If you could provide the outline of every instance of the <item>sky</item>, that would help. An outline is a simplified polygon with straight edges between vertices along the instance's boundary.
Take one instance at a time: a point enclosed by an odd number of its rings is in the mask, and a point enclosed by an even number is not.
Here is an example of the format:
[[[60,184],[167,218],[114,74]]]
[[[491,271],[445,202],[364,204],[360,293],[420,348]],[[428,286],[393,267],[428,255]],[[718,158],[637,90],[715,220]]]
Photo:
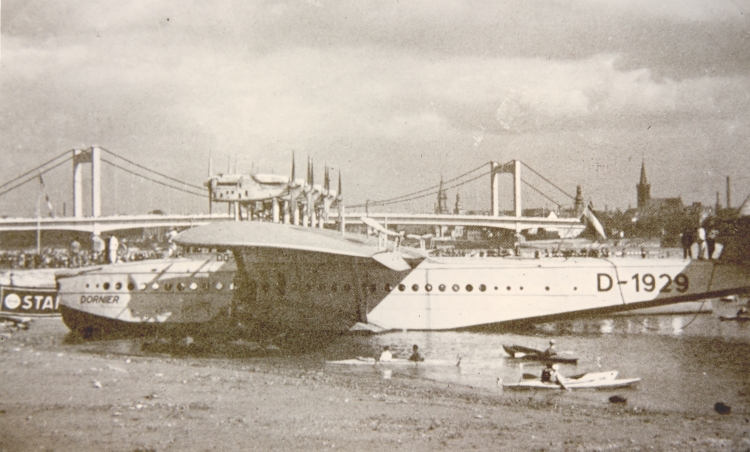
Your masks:
[[[488,163],[519,159],[572,195],[580,184],[585,198],[600,209],[634,207],[641,164],[645,160],[653,197],[681,197],[685,203],[715,204],[717,191],[725,205],[726,176],[732,179],[732,202],[736,206],[750,194],[750,0],[650,0],[398,1],[356,2],[317,0],[277,1],[216,0],[211,2],[122,0],[118,2],[5,0],[0,7],[0,184],[68,151],[95,145],[177,179],[200,185],[207,178],[210,155],[214,171],[226,171],[229,161],[241,172],[289,173],[294,152],[299,178],[308,156],[315,161],[316,182],[321,182],[324,163],[341,172],[346,204],[391,198],[428,187]],[[180,195],[105,165],[103,213],[142,213],[156,208],[175,213],[208,211],[207,201],[201,197]],[[69,163],[44,175],[45,191],[58,214],[72,209],[72,168]],[[42,184],[30,183],[0,197],[0,215],[34,216]],[[489,175],[486,181],[459,189],[466,202],[489,210]],[[512,182],[503,181],[503,206],[512,206]],[[406,207],[423,211],[436,203],[432,196]],[[525,191],[524,205],[545,205],[546,200]]]

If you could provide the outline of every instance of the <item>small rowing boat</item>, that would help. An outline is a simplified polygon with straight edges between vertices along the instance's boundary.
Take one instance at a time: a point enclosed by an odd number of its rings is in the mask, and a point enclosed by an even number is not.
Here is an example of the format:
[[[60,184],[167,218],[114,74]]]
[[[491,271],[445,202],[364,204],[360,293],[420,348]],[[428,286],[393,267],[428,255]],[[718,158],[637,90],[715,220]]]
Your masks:
[[[737,316],[731,317],[721,316],[718,318],[722,321],[734,321],[741,322],[750,321],[750,317],[748,316]]]
[[[394,358],[390,361],[379,361],[374,358],[368,357],[356,357],[358,358],[330,361],[326,361],[326,364],[333,365],[344,365],[365,366],[369,365],[372,366],[376,365],[383,366],[417,366],[415,365],[440,366],[451,365],[456,364],[445,360],[428,360],[417,362],[406,359],[398,358]]]
[[[587,373],[563,379],[566,389],[607,389],[628,387],[634,385],[640,381],[640,378],[621,379],[617,379],[618,371],[614,371]],[[563,389],[559,384],[552,382],[542,382],[540,378],[526,379],[517,383],[503,384],[503,388],[512,389]]]
[[[537,361],[545,363],[554,363],[577,364],[578,358],[570,357],[564,357],[556,354],[551,355],[543,351],[518,345],[507,346],[503,344],[503,349],[511,358],[520,360],[531,361]]]

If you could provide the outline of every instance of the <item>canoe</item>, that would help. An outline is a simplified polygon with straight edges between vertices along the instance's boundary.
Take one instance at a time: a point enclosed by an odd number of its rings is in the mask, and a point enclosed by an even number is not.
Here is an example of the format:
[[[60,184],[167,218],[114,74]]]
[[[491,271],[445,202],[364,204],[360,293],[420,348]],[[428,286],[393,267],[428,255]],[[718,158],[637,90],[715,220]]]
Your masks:
[[[744,316],[739,316],[729,317],[721,316],[718,318],[722,321],[734,321],[741,322],[750,321],[750,317]]]
[[[330,361],[326,361],[326,364],[335,365],[376,366],[374,365],[383,366],[399,366],[434,365],[455,365],[455,362],[451,362],[446,360],[427,360],[419,362],[416,362],[400,358],[395,358],[390,361],[382,362],[378,361],[374,358],[366,357],[358,357],[356,358]]]
[[[589,373],[567,378],[564,381],[567,388],[572,389],[604,389],[621,388],[631,386],[639,382],[641,378],[617,379],[618,371],[613,371]],[[503,384],[503,388],[512,389],[563,389],[559,384],[550,382],[542,382],[540,378],[524,380],[517,383]]]
[[[513,359],[529,361],[537,361],[545,363],[554,363],[577,364],[578,358],[569,357],[565,357],[558,355],[548,355],[543,351],[527,347],[516,345],[509,346],[503,345],[504,351]]]

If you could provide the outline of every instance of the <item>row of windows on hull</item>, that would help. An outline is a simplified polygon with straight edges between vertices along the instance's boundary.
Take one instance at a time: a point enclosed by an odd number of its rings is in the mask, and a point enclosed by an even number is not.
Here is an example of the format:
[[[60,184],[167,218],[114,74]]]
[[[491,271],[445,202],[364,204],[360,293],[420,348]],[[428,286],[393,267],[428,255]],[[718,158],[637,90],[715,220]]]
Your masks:
[[[450,287],[453,292],[459,292],[462,288],[457,284],[455,284]],[[466,292],[470,292],[474,291],[474,286],[468,283],[464,288]],[[480,292],[484,292],[488,290],[488,288],[485,284],[481,284],[477,287]],[[446,284],[441,284],[436,288],[441,292],[445,292],[447,288]],[[418,292],[421,287],[417,284],[413,284],[410,289],[414,292]],[[434,289],[431,284],[427,284],[423,287],[426,292],[430,292]],[[400,284],[397,289],[402,292],[406,291],[406,285]],[[387,283],[385,289],[386,291],[390,291],[393,289]],[[506,290],[510,292],[514,288],[510,286],[506,286]],[[519,285],[518,290],[523,291],[524,287]],[[550,287],[545,285],[545,291],[549,291]],[[499,290],[499,286],[494,286],[495,291]],[[573,288],[577,291],[577,286]]]
[[[202,283],[199,287],[198,282],[192,282],[189,284],[182,282],[176,284],[166,283],[162,286],[157,282],[152,283],[149,287],[153,290],[158,290],[161,288],[166,291],[170,291],[174,288],[179,291],[189,289],[194,291],[201,287],[204,290],[221,290],[225,289],[232,290],[236,290],[236,286],[233,282],[227,285],[219,281],[212,284],[207,282]],[[101,285],[102,290],[108,290],[113,287],[116,290],[122,290],[123,284],[119,282],[112,285],[107,281]],[[374,284],[362,283],[363,290],[368,290],[372,293],[377,292],[378,286]],[[390,292],[394,290],[394,286],[390,284],[385,284],[382,289],[386,292]],[[323,292],[328,290],[328,285],[318,284],[317,290]],[[467,292],[473,292],[475,287],[469,283],[463,288]],[[424,291],[428,292],[432,292],[435,288],[430,284],[424,285]],[[448,287],[444,284],[437,285],[437,290],[444,293]],[[453,284],[450,289],[454,292],[459,292],[462,288],[457,284]],[[481,292],[486,292],[489,288],[484,284],[480,284],[477,289]],[[420,291],[421,286],[414,283],[411,287],[411,291],[416,292]],[[127,284],[127,290],[134,291],[136,288],[135,283],[131,282]],[[407,291],[407,286],[403,284],[398,284],[397,289],[401,292]],[[311,291],[316,287],[309,283],[304,286],[305,291]],[[347,292],[351,292],[352,286],[347,284],[342,287],[342,291]],[[261,289],[266,293],[270,288],[269,283],[263,283]],[[330,292],[338,292],[339,288],[335,283],[330,286]],[[149,286],[145,283],[141,283],[138,287],[138,290],[146,290]],[[506,292],[514,289],[510,286],[506,286]],[[518,290],[523,291],[525,287],[519,286]],[[549,291],[550,287],[545,285],[545,291]],[[494,286],[495,291],[499,290],[499,286]],[[90,284],[86,283],[86,288],[90,288]],[[96,289],[101,286],[97,282]],[[577,290],[576,286],[573,290]]]
[[[227,284],[219,281],[212,284],[205,282],[200,285],[196,282],[192,282],[188,284],[181,282],[176,284],[170,283],[166,283],[162,286],[157,282],[153,282],[150,286],[145,283],[140,283],[137,289],[143,291],[150,287],[153,290],[159,290],[160,288],[166,291],[172,290],[173,288],[179,291],[182,291],[187,289],[195,291],[200,287],[203,290],[222,290],[226,289],[231,290],[235,290],[236,287],[234,283]],[[104,290],[111,290],[109,289],[119,290],[123,290],[123,285],[120,281],[113,284],[106,282],[101,284],[101,288]],[[132,291],[136,290],[136,284],[130,281],[126,286],[128,291]],[[87,283],[84,287],[91,288],[91,284]],[[95,288],[100,288],[100,284],[96,283]]]
[[[383,284],[383,291],[387,292],[391,292],[395,289],[401,292],[407,291],[407,287],[404,283],[397,286],[389,284]],[[431,292],[435,289],[432,284],[427,284],[423,287],[417,284],[414,284],[410,286],[412,292],[418,292],[422,289],[427,292]],[[363,290],[367,290],[372,293],[376,293],[379,287],[375,284],[362,283]],[[321,292],[329,291],[329,287],[323,284],[319,284],[316,289]],[[444,284],[437,285],[437,291],[444,292],[449,288]],[[312,291],[316,287],[312,284],[308,283],[304,287],[304,291]],[[461,285],[455,284],[450,287],[453,292],[457,292],[461,291]],[[473,292],[475,288],[472,284],[468,284],[463,288],[467,292]],[[481,292],[486,292],[489,288],[484,284],[480,284],[477,289]],[[330,286],[330,292],[338,292],[339,286],[335,283]],[[269,291],[270,285],[266,283],[261,286],[262,291]],[[347,284],[343,286],[343,291],[347,292],[351,291],[351,286]],[[507,291],[513,290],[512,286],[506,286]],[[523,291],[524,287],[519,285],[518,290]],[[495,291],[500,290],[498,286],[494,286]],[[550,290],[550,286],[545,286],[546,291]],[[573,289],[577,291],[577,286]]]

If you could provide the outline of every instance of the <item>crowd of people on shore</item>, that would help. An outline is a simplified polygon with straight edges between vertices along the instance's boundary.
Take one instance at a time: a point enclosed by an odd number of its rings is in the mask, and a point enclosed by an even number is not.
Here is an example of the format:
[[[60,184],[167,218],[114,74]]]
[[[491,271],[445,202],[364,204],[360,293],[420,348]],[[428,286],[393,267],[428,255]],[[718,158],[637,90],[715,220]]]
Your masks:
[[[125,239],[119,240],[114,234],[104,238],[93,235],[90,248],[84,248],[78,240],[72,240],[67,248],[44,248],[40,252],[25,250],[8,250],[0,251],[0,268],[9,269],[77,268],[95,265],[163,258],[180,254],[179,247],[171,241],[177,233],[171,230],[166,237],[166,245],[156,245],[148,241],[129,241]]]

